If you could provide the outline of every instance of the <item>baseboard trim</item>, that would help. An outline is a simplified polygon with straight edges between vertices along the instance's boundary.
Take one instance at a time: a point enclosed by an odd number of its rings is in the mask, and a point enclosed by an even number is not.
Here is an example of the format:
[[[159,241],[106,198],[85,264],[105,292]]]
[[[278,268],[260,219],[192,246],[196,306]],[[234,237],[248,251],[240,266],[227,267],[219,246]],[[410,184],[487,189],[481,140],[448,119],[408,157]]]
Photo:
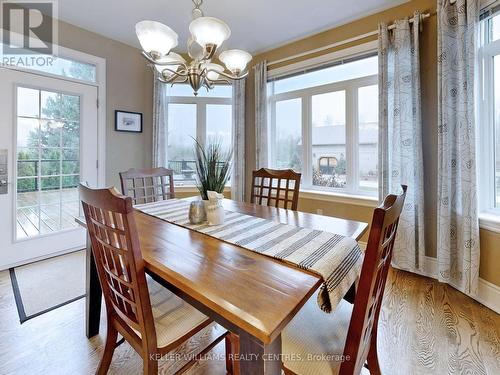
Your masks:
[[[472,298],[500,315],[500,287],[486,280],[479,278],[478,285],[478,295]],[[419,272],[420,275],[438,280],[437,274],[438,275],[437,259],[429,256],[424,256],[424,265],[423,269],[427,272]],[[357,242],[364,251],[366,249],[367,243],[362,241]]]
[[[478,289],[478,295],[475,299],[482,304],[499,314],[500,314],[500,287],[492,283],[481,278],[479,278]]]
[[[478,283],[478,292],[477,296],[470,296],[470,297],[499,314],[500,314],[500,287],[486,280],[479,278]],[[437,269],[437,259],[432,257],[426,256],[425,259],[426,265],[429,267],[427,268],[434,276],[429,276],[437,279],[438,270]]]
[[[478,286],[478,292],[477,296],[469,296],[473,299],[494,311],[500,314],[500,287],[485,280],[479,277]],[[425,268],[427,272],[424,276],[432,278],[437,279],[438,272],[437,259],[429,256],[425,256],[424,260],[425,264]]]

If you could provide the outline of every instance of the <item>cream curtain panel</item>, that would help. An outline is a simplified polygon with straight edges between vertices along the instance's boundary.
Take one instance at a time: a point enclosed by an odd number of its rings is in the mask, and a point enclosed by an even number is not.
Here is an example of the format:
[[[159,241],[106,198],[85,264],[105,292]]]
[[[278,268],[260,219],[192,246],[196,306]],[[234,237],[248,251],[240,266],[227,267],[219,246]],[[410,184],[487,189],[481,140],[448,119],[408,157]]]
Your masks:
[[[268,167],[268,133],[267,96],[267,62],[263,61],[254,66],[255,84],[255,114],[256,148],[256,168],[259,169],[263,167]]]
[[[401,216],[393,254],[393,266],[416,273],[426,274],[424,267],[425,246],[424,227],[423,166],[419,51],[419,31],[420,13],[416,12],[413,18],[413,26],[408,19],[395,21],[395,29],[389,30],[386,24],[379,25],[379,125],[379,167],[381,171],[379,179],[381,200],[388,194],[400,191],[400,184],[409,185],[404,208]]]
[[[167,111],[168,98],[167,93],[167,85],[158,81],[155,72],[154,79],[153,114],[153,136],[152,159],[153,167],[168,167],[167,147],[168,143]]]
[[[438,0],[438,182],[437,254],[439,280],[450,284],[463,292],[472,296],[476,295],[478,287],[480,248],[477,199],[475,138],[475,76],[479,11],[478,0],[458,0],[452,5],[449,0]]]
[[[232,104],[233,126],[232,132],[233,154],[233,169],[231,181],[231,196],[233,200],[244,201],[245,193],[245,92],[246,80],[244,79],[233,82],[233,100]]]

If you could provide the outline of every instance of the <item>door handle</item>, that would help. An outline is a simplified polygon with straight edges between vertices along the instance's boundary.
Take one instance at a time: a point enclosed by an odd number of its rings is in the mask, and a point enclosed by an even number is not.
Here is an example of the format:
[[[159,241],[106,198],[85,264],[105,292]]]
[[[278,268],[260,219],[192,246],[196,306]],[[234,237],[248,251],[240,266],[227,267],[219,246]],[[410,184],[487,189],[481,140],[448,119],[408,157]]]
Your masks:
[[[8,180],[8,150],[6,149],[1,149],[0,152],[0,194],[7,194],[8,192],[8,185],[10,184]]]

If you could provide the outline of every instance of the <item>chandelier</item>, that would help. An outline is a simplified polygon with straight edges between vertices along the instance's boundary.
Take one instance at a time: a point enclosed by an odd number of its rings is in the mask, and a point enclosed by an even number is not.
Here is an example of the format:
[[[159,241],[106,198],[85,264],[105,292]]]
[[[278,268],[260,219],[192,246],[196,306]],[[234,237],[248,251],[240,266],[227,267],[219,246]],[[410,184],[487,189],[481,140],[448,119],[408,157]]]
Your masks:
[[[178,35],[169,27],[159,22],[147,20],[138,22],[135,27],[136,33],[143,50],[142,54],[158,71],[158,80],[168,84],[183,83],[188,82],[194,91],[195,97],[202,86],[208,90],[212,89],[216,83],[231,83],[231,81],[245,78],[249,73],[245,70],[252,57],[248,52],[236,49],[228,50],[221,52],[218,58],[225,66],[212,62],[223,43],[229,38],[231,31],[227,24],[217,18],[204,16],[201,7],[203,0],[193,0],[194,6],[192,13],[193,19],[189,26],[190,36],[187,42],[188,54],[192,61],[188,62],[181,56],[171,50],[178,45]]]

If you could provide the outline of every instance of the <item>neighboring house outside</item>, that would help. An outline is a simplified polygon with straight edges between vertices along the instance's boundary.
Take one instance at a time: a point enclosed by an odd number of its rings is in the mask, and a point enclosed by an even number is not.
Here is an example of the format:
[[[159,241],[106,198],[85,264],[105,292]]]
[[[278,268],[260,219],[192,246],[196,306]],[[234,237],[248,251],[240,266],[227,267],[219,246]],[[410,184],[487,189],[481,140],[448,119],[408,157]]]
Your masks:
[[[322,176],[330,176],[337,174],[339,180],[345,182],[346,164],[346,133],[344,125],[327,125],[313,127],[312,138],[312,146],[313,166],[315,174],[319,171]],[[360,185],[364,185],[368,187],[373,184],[376,187],[377,178],[378,156],[378,124],[376,123],[366,123],[360,124],[359,141],[359,157]]]

